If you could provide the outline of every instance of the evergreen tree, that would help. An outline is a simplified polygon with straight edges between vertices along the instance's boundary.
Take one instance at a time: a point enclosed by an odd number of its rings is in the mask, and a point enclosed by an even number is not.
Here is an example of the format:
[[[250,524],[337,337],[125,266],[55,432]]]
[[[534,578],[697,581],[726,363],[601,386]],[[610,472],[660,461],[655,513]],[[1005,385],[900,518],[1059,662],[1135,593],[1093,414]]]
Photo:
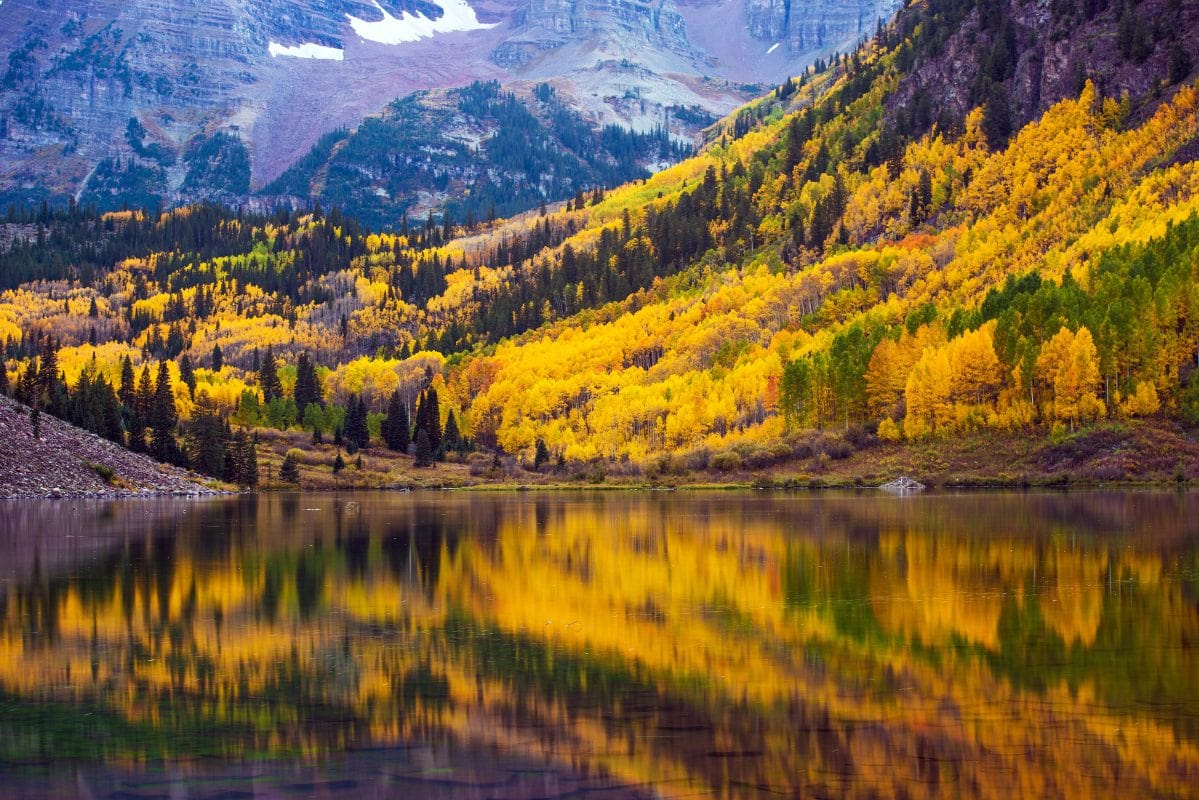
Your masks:
[[[543,439],[539,438],[536,441],[534,461],[534,470],[539,471],[543,465],[547,463],[550,459],[550,454],[546,444]]]
[[[367,416],[368,410],[366,403],[358,397],[351,396],[346,408],[344,435],[346,441],[353,444],[358,448],[365,448],[369,446],[369,432]]]
[[[345,469],[346,464],[340,452],[339,451],[332,465],[332,471],[334,475],[336,475]]]
[[[8,395],[10,391],[6,360],[0,353],[0,394]]]
[[[40,418],[40,410],[36,404],[30,409],[30,416],[33,438],[40,440],[41,431]]]
[[[258,378],[259,386],[263,394],[266,404],[283,396],[282,386],[277,373],[278,366],[271,347],[268,346],[261,362]]]
[[[305,410],[312,404],[323,406],[323,400],[322,391],[316,371],[315,365],[307,352],[300,354],[297,363],[297,371],[294,395],[297,408]]]
[[[178,458],[178,447],[174,435],[178,419],[169,370],[166,361],[160,361],[153,396],[149,425],[153,430],[150,452],[157,460],[165,462],[175,462]]]
[[[121,364],[120,381],[118,394],[121,404],[128,414],[134,410],[137,390],[136,382],[132,362],[128,354],[122,358]]]
[[[290,453],[285,456],[280,467],[279,477],[283,481],[289,483],[298,483],[300,478],[299,474],[298,465],[293,457]]]
[[[180,377],[182,381],[188,388],[190,395],[195,399],[196,381],[193,364],[188,354],[184,353],[180,358],[179,363]]]
[[[389,401],[387,415],[382,424],[382,433],[386,446],[394,451],[407,453],[410,431],[410,423],[407,410],[397,389],[392,395]]]
[[[199,473],[218,478],[226,477],[226,441],[224,424],[220,417],[217,407],[205,391],[201,391],[198,395],[195,408],[187,425],[186,437],[189,462],[191,467]]]
[[[129,414],[128,433],[128,447],[135,452],[147,452],[146,432],[150,425],[150,413],[154,393],[154,389],[149,366],[144,365],[139,377],[137,387],[132,397],[132,403]]]
[[[428,467],[432,465],[433,461],[433,450],[426,430],[422,428],[418,430],[415,444],[414,455],[416,467]]]
[[[225,479],[240,486],[253,487],[258,484],[258,469],[256,451],[253,439],[241,430],[233,434],[228,433],[226,428],[227,447],[226,452]]]
[[[431,452],[436,452],[441,445],[442,433],[440,422],[439,399],[435,388],[430,387],[419,398],[413,434],[414,439],[421,431],[425,432],[430,444]]]
[[[1013,128],[1012,116],[1007,92],[1002,84],[991,84],[984,107],[983,129],[992,150],[997,150],[1006,144]]]
[[[464,444],[457,424],[455,415],[453,410],[451,409],[448,414],[440,448],[441,457],[444,458],[445,453],[456,452],[461,452]]]
[[[223,354],[219,344],[214,345],[211,357],[212,370],[215,372],[219,372],[223,366]]]

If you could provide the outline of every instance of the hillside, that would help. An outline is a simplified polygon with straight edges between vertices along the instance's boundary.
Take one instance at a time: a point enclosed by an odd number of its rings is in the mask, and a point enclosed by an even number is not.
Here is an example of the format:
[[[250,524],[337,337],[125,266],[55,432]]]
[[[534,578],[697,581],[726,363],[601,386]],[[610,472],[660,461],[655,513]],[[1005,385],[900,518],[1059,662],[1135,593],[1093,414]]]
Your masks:
[[[374,413],[370,437],[378,444],[390,402],[411,410],[433,389],[441,426],[452,418],[470,446],[496,452],[477,461],[478,472],[508,456],[528,464],[598,465],[656,474],[788,465],[806,474],[830,474],[847,449],[867,451],[855,472],[870,474],[870,451],[934,452],[960,436],[1011,437],[1065,447],[1106,429],[1114,451],[1152,455],[1154,441],[1190,442],[1199,419],[1199,170],[1194,160],[1199,116],[1191,5],[1096,6],[1033,30],[1035,3],[1009,1],[984,18],[973,2],[914,2],[861,49],[787,81],[715,127],[703,152],[650,178],[505,221],[468,227],[431,224],[375,235],[338,213],[263,217],[199,207],[162,215],[57,215],[11,221],[13,232],[40,225],[41,236],[11,248],[0,263],[8,290],[0,299],[0,325],[14,369],[55,341],[68,383],[86,371],[115,383],[124,357],[137,366],[163,358],[176,376],[186,355],[196,392],[176,390],[185,419],[200,391],[236,423],[334,434],[359,398]],[[1045,32],[1077,61],[1078,86],[1042,76],[1037,92],[1026,92],[1029,63],[1050,57]],[[293,387],[304,352],[320,364],[314,415]],[[923,87],[978,99],[942,105],[938,119],[910,112]],[[1149,455],[1121,460],[1118,477],[1171,472],[1171,463],[1141,464]],[[265,378],[280,389],[264,392],[263,354],[268,346],[284,363]],[[1148,14],[1184,27],[1151,27]]]
[[[39,418],[39,436],[35,438],[29,408],[0,395],[0,460],[5,466],[0,472],[0,499],[74,497],[118,497],[144,495],[184,495],[213,494],[214,490],[180,470],[159,464],[146,456],[133,453],[125,448],[45,414]]]

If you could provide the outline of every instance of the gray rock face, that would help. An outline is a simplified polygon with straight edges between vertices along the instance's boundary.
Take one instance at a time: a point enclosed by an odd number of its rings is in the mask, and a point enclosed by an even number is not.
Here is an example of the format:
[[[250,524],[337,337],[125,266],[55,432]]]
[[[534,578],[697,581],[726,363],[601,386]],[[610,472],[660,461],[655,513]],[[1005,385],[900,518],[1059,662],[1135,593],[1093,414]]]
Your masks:
[[[793,52],[798,53],[818,51],[839,46],[860,37],[873,33],[880,19],[885,20],[894,12],[894,4],[868,0],[761,0],[748,0],[746,22],[751,33],[760,40],[783,43]]]
[[[0,5],[0,50],[10,55],[0,66],[0,207],[14,201],[37,202],[46,197],[147,204],[209,198],[238,202],[276,177],[330,129],[355,126],[395,98],[416,90],[460,86],[477,79],[498,79],[517,88],[548,80],[597,125],[613,122],[644,130],[672,119],[676,135],[693,134],[668,109],[696,107],[720,115],[755,93],[746,83],[767,84],[799,71],[821,51],[870,31],[886,3],[873,0],[683,0],[58,0],[4,0]],[[782,37],[787,44],[766,57],[767,48]],[[212,139],[218,130],[233,138]]]

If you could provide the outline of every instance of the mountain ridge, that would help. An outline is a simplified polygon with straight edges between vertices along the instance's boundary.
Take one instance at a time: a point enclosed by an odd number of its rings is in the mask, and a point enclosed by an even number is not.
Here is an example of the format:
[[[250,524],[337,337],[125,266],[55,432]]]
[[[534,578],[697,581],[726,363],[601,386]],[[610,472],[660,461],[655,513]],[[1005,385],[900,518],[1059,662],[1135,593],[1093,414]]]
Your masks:
[[[128,199],[136,206],[149,186],[168,203],[208,199],[243,201],[283,172],[330,131],[353,126],[410,92],[494,80],[523,93],[546,80],[597,129],[611,123],[648,133],[663,122],[662,109],[674,104],[722,114],[752,95],[741,81],[774,80],[787,72],[782,54],[728,80],[748,48],[759,48],[749,34],[722,58],[712,58],[685,31],[718,23],[700,13],[722,8],[711,0],[684,8],[665,3],[542,3],[531,0],[452,0],[404,4],[361,0],[235,1],[151,0],[40,5],[29,0],[0,3],[0,43],[13,54],[0,81],[0,205],[110,194],[115,180],[106,166],[94,183],[101,162],[136,166]],[[201,183],[186,155],[222,136],[244,149],[250,172],[233,186]],[[839,47],[860,34],[843,31],[820,47]],[[696,129],[676,118],[671,132],[685,139]],[[802,61],[815,57],[816,49],[787,54]],[[510,44],[525,56],[505,58],[503,45]],[[130,124],[138,126],[138,136],[127,135]]]

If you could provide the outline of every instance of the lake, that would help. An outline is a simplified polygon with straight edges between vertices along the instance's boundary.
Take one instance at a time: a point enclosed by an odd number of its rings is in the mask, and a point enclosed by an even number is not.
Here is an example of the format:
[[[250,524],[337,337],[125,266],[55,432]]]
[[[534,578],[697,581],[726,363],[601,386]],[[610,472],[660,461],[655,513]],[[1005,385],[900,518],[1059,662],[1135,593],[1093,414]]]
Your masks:
[[[879,493],[426,493],[260,495],[194,500],[11,502],[0,506],[0,798],[343,798],[925,797],[1189,797],[1199,795],[1199,493],[1141,492],[884,495]]]

